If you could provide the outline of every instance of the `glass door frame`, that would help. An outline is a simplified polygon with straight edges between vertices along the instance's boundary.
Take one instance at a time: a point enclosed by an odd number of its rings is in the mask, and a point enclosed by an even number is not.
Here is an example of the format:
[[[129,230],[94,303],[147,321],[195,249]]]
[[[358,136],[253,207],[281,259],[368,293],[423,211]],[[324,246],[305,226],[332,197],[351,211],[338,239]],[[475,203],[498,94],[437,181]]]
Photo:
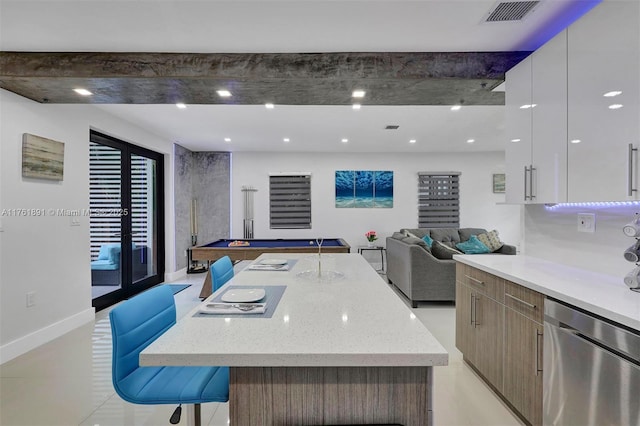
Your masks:
[[[165,234],[164,189],[164,155],[160,153],[125,142],[97,131],[90,130],[90,142],[96,143],[120,150],[121,154],[121,209],[130,213],[121,217],[121,267],[122,275],[121,288],[92,299],[92,306],[98,311],[135,295],[164,281],[165,263]],[[156,162],[156,171],[154,191],[155,200],[154,219],[157,225],[156,238],[153,242],[156,248],[155,253],[156,274],[147,277],[133,283],[132,250],[132,200],[131,159],[135,155],[147,158]],[[153,247],[149,247],[148,257],[155,255]]]

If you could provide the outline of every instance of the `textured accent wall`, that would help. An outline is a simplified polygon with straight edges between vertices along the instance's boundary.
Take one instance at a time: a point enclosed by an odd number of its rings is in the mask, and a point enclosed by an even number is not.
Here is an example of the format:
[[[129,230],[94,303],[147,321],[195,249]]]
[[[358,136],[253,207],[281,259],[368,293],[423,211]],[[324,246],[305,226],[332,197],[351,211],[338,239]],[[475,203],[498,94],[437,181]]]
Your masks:
[[[230,153],[222,152],[194,152],[174,143],[174,167],[175,235],[176,271],[188,266],[185,252],[191,245],[190,220],[191,200],[195,198],[197,202],[198,244],[204,244],[220,238],[228,238],[230,227]]]
[[[193,193],[198,202],[198,244],[207,243],[220,238],[229,238],[230,232],[230,214],[231,154],[227,152],[195,152],[193,159]]]
[[[175,220],[175,242],[176,270],[179,270],[187,266],[187,259],[185,255],[187,248],[191,246],[190,225],[190,204],[193,197],[192,173],[193,167],[193,152],[177,144],[174,144],[174,198]]]

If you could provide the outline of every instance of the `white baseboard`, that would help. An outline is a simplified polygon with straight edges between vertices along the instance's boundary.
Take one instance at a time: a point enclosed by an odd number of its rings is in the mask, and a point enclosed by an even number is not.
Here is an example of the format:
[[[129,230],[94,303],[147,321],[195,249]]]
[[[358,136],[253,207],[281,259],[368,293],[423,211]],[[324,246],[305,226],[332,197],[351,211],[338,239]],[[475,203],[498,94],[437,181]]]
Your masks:
[[[7,362],[33,349],[57,338],[72,330],[95,320],[95,308],[90,308],[57,322],[10,342],[0,347],[0,364]]]
[[[186,275],[187,273],[187,269],[186,267],[177,271],[169,273],[165,273],[165,282],[170,282],[175,280]]]

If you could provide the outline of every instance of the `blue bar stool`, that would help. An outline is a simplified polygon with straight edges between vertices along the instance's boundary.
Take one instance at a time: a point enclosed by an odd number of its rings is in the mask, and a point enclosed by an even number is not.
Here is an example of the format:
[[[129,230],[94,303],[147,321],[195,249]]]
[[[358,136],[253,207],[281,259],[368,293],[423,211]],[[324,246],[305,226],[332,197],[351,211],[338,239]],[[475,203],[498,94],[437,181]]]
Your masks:
[[[117,306],[109,313],[113,340],[112,365],[112,379],[114,387],[119,396],[129,402],[137,404],[195,404],[195,424],[200,426],[200,404],[208,402],[227,402],[229,397],[229,367],[140,367],[139,362],[139,353],[176,323],[176,313],[175,302],[172,290],[167,286],[160,285],[142,293]],[[171,417],[171,424],[177,424],[180,419],[181,407],[179,406]]]
[[[225,256],[215,261],[211,266],[210,269],[212,280],[212,291],[215,292],[226,283],[234,276],[234,272],[233,265],[229,256]]]

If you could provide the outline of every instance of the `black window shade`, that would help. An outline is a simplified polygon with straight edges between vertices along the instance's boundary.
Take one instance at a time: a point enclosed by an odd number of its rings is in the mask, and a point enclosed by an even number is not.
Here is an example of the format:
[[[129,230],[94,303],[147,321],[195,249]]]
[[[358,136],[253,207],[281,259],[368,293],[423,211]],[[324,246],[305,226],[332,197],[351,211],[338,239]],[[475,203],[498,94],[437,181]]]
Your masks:
[[[270,176],[270,229],[311,229],[311,176],[306,174],[300,175],[274,175]]]
[[[459,228],[459,172],[418,172],[418,226],[421,228]]]

